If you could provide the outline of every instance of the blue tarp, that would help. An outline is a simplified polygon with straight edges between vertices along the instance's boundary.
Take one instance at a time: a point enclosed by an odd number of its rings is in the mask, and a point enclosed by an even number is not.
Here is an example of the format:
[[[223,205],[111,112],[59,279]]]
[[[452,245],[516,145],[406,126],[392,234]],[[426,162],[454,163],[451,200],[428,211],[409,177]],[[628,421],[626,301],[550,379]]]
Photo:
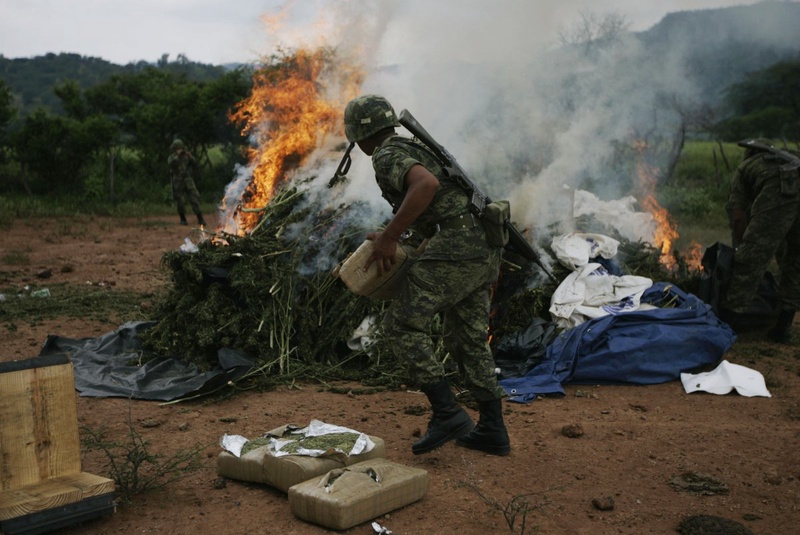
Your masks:
[[[534,400],[537,395],[564,394],[563,384],[657,384],[679,379],[681,373],[717,364],[736,339],[735,334],[727,324],[718,319],[708,304],[670,284],[660,282],[655,284],[643,294],[641,302],[665,308],[632,311],[593,319],[564,332],[548,345],[545,359],[522,377],[502,378],[500,383],[508,392],[510,400],[527,403]]]

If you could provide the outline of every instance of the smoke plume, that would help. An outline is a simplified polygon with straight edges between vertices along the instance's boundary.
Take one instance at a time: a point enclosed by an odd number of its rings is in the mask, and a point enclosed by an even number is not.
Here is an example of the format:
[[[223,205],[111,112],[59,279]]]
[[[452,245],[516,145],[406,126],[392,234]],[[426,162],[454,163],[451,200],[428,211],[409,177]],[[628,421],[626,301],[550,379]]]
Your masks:
[[[653,148],[651,165],[662,166],[655,147],[671,141],[682,120],[681,113],[708,103],[708,83],[692,77],[689,58],[703,44],[701,35],[683,35],[659,47],[631,31],[624,13],[596,14],[562,13],[549,2],[458,0],[423,1],[417,0],[369,2],[341,0],[315,3],[317,22],[305,32],[294,30],[283,46],[333,45],[341,56],[361,64],[367,73],[362,91],[386,96],[398,112],[406,107],[459,161],[493,198],[511,199],[513,219],[520,225],[541,230],[565,217],[564,191],[583,188],[606,200],[632,194],[635,168],[631,143],[645,139]],[[387,209],[373,180],[369,158],[356,149],[345,198],[372,199],[379,210]],[[777,37],[761,24],[753,39],[767,41]],[[309,4],[297,2],[286,7],[290,20],[292,10],[309,9]],[[330,177],[336,162],[326,162],[320,176]],[[555,28],[562,28],[561,40],[554,39]],[[715,25],[713,34],[726,31]],[[718,42],[727,36],[713,35]]]

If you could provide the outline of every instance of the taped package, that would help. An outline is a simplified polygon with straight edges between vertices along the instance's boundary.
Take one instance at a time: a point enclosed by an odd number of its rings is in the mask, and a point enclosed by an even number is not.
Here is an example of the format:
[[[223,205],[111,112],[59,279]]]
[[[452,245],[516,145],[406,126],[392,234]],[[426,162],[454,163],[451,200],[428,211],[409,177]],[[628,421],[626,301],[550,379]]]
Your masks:
[[[399,293],[402,283],[408,270],[419,255],[416,249],[409,246],[401,245],[397,247],[395,261],[390,270],[379,276],[377,263],[372,263],[366,272],[363,268],[373,250],[373,241],[366,240],[334,270],[333,274],[341,279],[351,292],[356,294],[376,299],[392,299]]]
[[[299,449],[297,453],[275,452],[275,445],[285,442],[281,437],[288,437],[298,432],[299,427],[288,424],[272,430],[263,436],[270,437],[271,442],[251,449],[241,454],[237,451],[222,451],[217,458],[217,472],[220,476],[242,481],[266,484],[286,493],[291,486],[321,475],[338,468],[343,468],[363,461],[385,457],[385,444],[382,438],[362,434],[359,440],[366,439],[370,446],[357,454],[349,454],[333,450],[322,452],[306,451]],[[313,420],[309,427],[319,425],[324,426],[329,425]]]
[[[376,459],[357,463],[346,468],[333,470],[324,475],[289,487],[288,498],[292,512],[299,518],[331,529],[344,530],[420,500],[428,491],[428,472],[422,469],[398,464],[385,459]]]

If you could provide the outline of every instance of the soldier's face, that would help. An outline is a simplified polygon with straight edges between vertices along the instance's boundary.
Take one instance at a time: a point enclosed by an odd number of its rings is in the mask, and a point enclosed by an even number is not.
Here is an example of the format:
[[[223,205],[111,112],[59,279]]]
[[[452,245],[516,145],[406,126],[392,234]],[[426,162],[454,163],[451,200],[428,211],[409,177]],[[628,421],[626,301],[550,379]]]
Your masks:
[[[364,140],[356,142],[359,147],[366,155],[371,156],[379,144],[379,140],[373,136]]]

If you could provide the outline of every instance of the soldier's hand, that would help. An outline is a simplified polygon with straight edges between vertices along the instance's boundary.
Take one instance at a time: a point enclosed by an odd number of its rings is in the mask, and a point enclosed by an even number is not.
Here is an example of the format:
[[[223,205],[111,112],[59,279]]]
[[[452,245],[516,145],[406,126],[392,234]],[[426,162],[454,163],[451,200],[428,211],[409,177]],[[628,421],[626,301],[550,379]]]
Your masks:
[[[369,269],[373,262],[376,263],[379,277],[384,273],[391,270],[392,266],[396,261],[397,241],[384,233],[376,232],[367,234],[367,239],[373,241],[373,251],[367,260],[364,266],[365,271]]]

